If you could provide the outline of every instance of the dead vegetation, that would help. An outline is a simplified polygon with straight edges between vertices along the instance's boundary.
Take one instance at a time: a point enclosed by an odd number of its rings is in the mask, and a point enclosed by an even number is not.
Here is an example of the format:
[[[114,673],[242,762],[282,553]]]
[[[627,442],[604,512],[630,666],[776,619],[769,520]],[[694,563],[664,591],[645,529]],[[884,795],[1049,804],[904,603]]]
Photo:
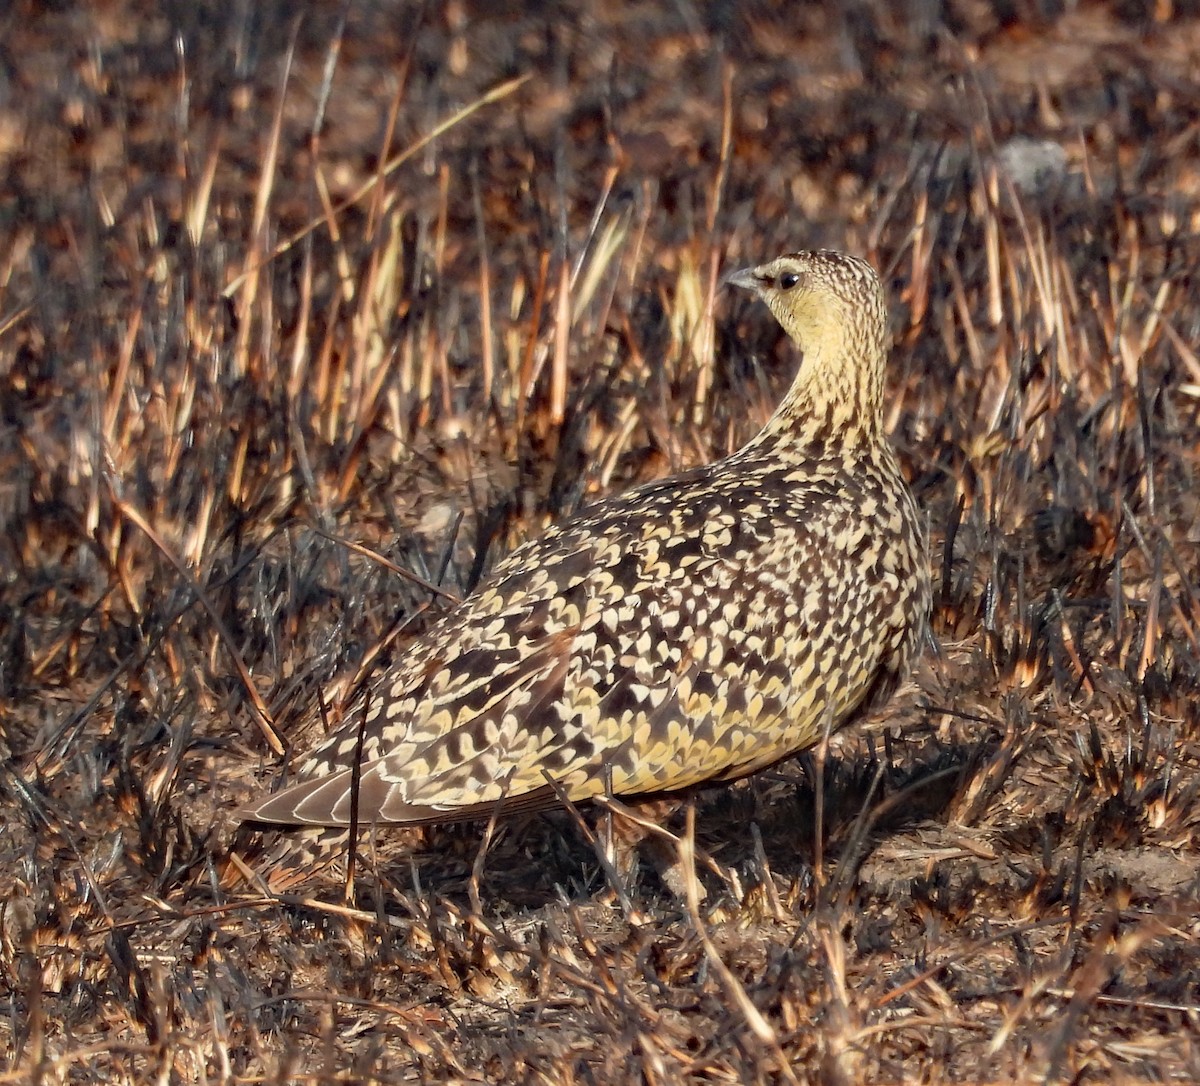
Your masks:
[[[275,7],[114,3],[11,6],[0,19],[0,810],[1,1082],[744,1082],[1193,1081],[1200,1077],[1200,300],[1195,285],[1200,253],[1200,14],[1191,3],[947,4],[573,6],[552,18],[461,3],[309,5],[300,20]],[[323,875],[275,900],[228,876],[230,846],[255,870],[255,839],[234,836],[229,811],[279,773],[279,750],[306,747],[424,622],[517,541],[594,496],[722,454],[753,433],[795,365],[768,316],[717,290],[723,268],[814,244],[865,252],[890,278],[896,329],[890,426],[931,524],[939,646],[887,713],[807,760],[697,798],[692,834],[707,901],[675,902],[648,871],[628,902],[613,898],[596,855],[568,814],[498,827],[484,856],[478,825],[362,841],[353,898]]]

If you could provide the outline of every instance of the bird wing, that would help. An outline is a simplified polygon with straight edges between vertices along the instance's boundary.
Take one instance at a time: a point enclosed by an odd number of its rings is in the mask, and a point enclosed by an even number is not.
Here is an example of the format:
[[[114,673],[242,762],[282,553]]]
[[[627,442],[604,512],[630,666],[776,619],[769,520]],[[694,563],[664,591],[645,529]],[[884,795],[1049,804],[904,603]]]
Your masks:
[[[533,722],[555,719],[551,708],[561,702],[567,668],[579,629],[574,581],[581,581],[587,556],[578,555],[579,577],[563,571],[554,593],[536,577],[520,591],[503,575],[433,626],[399,662],[385,689],[376,692],[364,722],[351,722],[332,735],[300,767],[301,781],[240,812],[245,820],[318,825],[349,825],[354,797],[363,822],[415,824],[484,817],[501,802],[505,810],[553,806],[554,789],[537,769],[538,759],[550,759],[559,736],[553,728],[537,729]]]
[[[815,546],[811,524],[796,523],[791,542],[756,537],[736,503],[691,502],[677,488],[642,492],[638,521],[631,524],[621,503],[610,503],[514,552],[460,608],[434,625],[396,666],[361,726],[352,721],[324,743],[300,770],[303,780],[242,813],[248,820],[325,825],[349,825],[355,797],[360,822],[417,824],[485,817],[495,810],[537,809],[556,805],[556,786],[575,801],[611,790],[616,796],[671,791],[703,781],[747,773],[811,742],[812,720],[822,710],[821,661],[804,660],[808,634],[803,607],[792,617],[786,652],[771,624],[790,607],[796,581],[778,575],[779,547]],[[828,570],[838,559],[826,546],[814,568]],[[809,683],[814,691],[797,695],[795,684]],[[818,576],[811,589],[825,592]]]

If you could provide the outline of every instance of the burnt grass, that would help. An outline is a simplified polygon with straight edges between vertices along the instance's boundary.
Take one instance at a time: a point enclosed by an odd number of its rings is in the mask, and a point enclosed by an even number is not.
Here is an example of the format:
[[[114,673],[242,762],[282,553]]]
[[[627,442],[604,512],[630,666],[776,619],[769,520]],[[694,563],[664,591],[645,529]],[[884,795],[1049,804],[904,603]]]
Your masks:
[[[0,1082],[1156,1082],[1200,1080],[1200,129],[1200,5],[1184,2],[629,5],[309,4],[298,18],[284,5],[14,2],[0,23]],[[273,785],[324,730],[349,717],[405,644],[512,546],[595,497],[722,455],[750,437],[789,382],[797,361],[765,310],[719,289],[722,272],[801,246],[864,253],[885,273],[894,313],[888,425],[931,528],[937,644],[887,709],[812,753],[745,782],[700,792],[670,826],[697,849],[704,901],[673,898],[648,864],[623,898],[591,845],[604,822],[593,812],[360,837],[348,888],[341,863],[269,892],[272,864],[294,841],[236,829],[236,807]]]

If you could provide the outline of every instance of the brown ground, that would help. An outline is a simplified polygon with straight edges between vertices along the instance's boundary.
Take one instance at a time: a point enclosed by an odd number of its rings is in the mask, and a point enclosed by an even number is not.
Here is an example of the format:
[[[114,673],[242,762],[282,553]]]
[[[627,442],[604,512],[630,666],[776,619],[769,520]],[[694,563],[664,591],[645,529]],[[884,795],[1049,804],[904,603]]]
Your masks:
[[[0,16],[0,671],[0,1082],[827,1082],[1194,1081],[1200,1077],[1200,298],[1200,3],[1000,1],[797,4],[542,5],[313,3],[298,22],[284,3],[12,2]],[[497,555],[581,501],[731,450],[765,418],[796,364],[765,310],[715,289],[723,269],[814,244],[867,253],[889,276],[896,331],[891,427],[932,528],[939,644],[888,712],[808,760],[696,798],[696,843],[722,866],[701,871],[708,899],[694,916],[645,871],[628,904],[613,900],[593,849],[566,815],[500,827],[475,881],[478,825],[363,842],[353,901],[320,874],[278,901],[231,877],[229,848],[261,870],[255,836],[233,837],[231,810],[280,771],[254,698],[287,742],[301,748],[353,707],[353,693],[443,602],[350,542],[460,594]],[[1050,141],[1040,172],[1019,140]]]

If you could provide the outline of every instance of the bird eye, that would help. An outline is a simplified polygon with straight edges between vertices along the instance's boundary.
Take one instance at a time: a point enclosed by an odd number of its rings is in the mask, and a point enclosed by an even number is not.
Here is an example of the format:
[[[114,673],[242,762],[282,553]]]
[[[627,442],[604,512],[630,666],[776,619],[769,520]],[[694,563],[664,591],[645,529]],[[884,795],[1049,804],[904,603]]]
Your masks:
[[[778,281],[779,288],[783,290],[789,290],[793,288],[798,284],[800,277],[796,272],[785,272],[779,276]]]

